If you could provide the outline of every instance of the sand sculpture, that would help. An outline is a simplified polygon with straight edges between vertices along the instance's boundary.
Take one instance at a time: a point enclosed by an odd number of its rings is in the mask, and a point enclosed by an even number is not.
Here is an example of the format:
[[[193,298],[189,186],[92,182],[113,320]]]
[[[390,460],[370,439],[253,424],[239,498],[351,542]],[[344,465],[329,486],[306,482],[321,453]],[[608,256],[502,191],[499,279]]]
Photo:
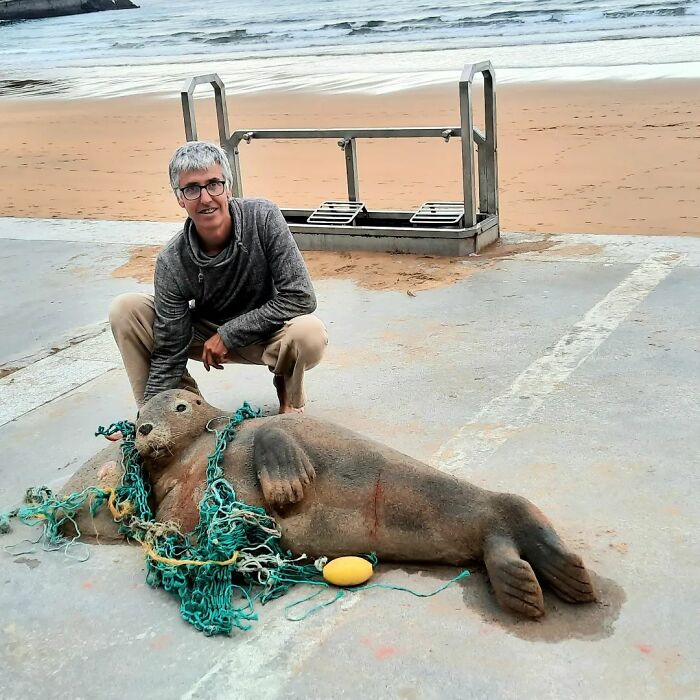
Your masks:
[[[381,561],[432,563],[460,566],[483,559],[498,602],[507,609],[535,618],[545,613],[539,578],[547,583],[561,599],[574,604],[596,600],[590,577],[579,556],[567,548],[543,513],[523,497],[484,490],[339,426],[309,416],[290,414],[246,420],[225,453],[224,472],[242,501],[265,508],[281,527],[283,546],[296,553],[330,557],[374,551]],[[225,413],[207,404],[200,396],[183,390],[171,390],[157,395],[141,409],[136,425],[136,445],[153,487],[157,521],[179,521],[183,532],[192,530],[198,522],[198,504],[204,488],[207,457],[214,445],[214,436],[205,426]],[[111,445],[83,466],[68,483],[63,492],[78,491],[88,486],[115,487],[121,478],[117,449]],[[81,532],[104,539],[121,537],[105,508],[94,518],[82,517]]]

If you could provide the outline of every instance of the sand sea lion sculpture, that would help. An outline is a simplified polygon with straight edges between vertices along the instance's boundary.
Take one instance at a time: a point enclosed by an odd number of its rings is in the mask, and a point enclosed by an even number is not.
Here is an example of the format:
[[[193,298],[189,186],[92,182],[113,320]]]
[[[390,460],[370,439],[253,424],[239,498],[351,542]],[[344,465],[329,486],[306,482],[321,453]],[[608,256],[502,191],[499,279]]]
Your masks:
[[[498,602],[506,608],[536,619],[545,612],[538,575],[566,602],[579,603],[596,600],[590,577],[579,556],[567,548],[545,516],[532,504],[520,496],[484,490],[342,427],[306,415],[288,414],[245,421],[225,453],[223,471],[242,501],[263,507],[274,517],[282,532],[282,546],[295,553],[331,557],[373,551],[383,561],[462,565],[483,559]],[[214,446],[214,435],[205,428],[209,422],[225,413],[207,404],[200,396],[184,390],[170,390],[153,397],[140,411],[136,426],[136,446],[152,484],[156,520],[179,522],[183,532],[191,531],[198,523],[198,504],[204,488],[207,457]],[[85,464],[65,486],[64,494],[91,486],[116,486],[122,474],[113,445]],[[103,539],[119,536],[108,512],[100,511],[95,518],[81,517],[80,531]]]

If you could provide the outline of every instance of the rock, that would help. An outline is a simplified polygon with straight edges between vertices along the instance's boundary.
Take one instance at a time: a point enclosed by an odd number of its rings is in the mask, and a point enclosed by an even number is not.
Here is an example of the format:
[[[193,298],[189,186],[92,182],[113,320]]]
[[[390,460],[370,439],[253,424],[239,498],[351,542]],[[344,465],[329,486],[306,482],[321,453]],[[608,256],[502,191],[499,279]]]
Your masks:
[[[110,10],[139,8],[130,0],[6,0],[0,3],[0,21],[34,19]]]

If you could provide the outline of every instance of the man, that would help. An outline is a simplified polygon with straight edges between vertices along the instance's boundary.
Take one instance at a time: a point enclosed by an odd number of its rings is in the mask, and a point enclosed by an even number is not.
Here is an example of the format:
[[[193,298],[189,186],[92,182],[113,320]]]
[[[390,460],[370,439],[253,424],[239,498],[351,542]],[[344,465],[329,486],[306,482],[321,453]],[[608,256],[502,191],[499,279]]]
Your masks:
[[[176,151],[169,164],[170,182],[178,202],[188,216],[183,228],[159,253],[155,265],[154,296],[143,294],[124,294],[115,299],[110,310],[110,322],[138,407],[161,391],[179,387],[199,392],[186,367],[188,358],[202,361],[206,370],[221,369],[226,362],[267,365],[273,373],[280,413],[303,412],[305,403],[304,372],[319,363],[328,341],[325,326],[312,314],[317,305],[307,268],[279,208],[263,199],[233,199],[231,193],[232,172],[225,154],[218,146],[205,142],[189,142]]]

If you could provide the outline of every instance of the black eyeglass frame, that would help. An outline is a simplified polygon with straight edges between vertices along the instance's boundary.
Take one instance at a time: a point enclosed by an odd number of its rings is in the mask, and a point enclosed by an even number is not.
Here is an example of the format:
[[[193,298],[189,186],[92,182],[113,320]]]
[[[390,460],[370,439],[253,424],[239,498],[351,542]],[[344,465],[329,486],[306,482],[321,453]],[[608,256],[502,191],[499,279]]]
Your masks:
[[[206,189],[210,196],[219,196],[224,193],[226,182],[219,180],[213,180],[205,185],[193,184],[178,189],[184,198],[190,201],[194,201],[200,198],[202,189]],[[184,192],[187,190],[192,190],[196,188],[197,192],[196,196],[189,196]],[[211,191],[210,187],[214,187],[216,191]]]

